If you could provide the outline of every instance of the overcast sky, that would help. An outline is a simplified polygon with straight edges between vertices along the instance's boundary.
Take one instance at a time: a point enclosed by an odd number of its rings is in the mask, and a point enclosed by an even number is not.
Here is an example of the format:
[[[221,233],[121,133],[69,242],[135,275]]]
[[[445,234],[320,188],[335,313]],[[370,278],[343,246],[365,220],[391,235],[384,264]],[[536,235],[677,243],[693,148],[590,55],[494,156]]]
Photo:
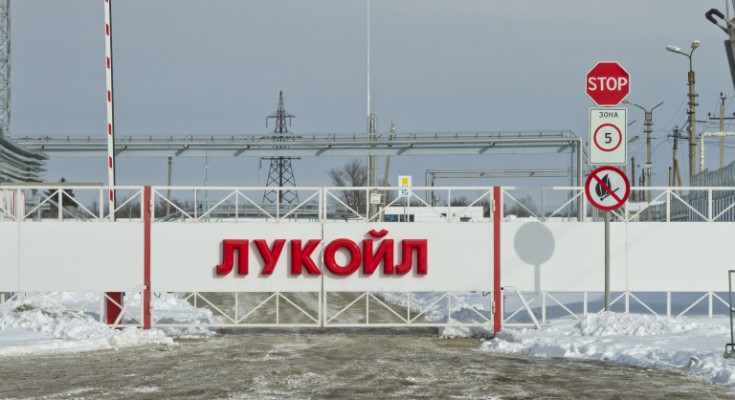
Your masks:
[[[720,92],[726,93],[728,106],[735,97],[723,45],[726,35],[703,17],[713,6],[725,12],[725,0],[507,1],[473,0],[371,0],[372,108],[379,118],[379,132],[387,131],[392,120],[400,132],[528,130],[571,130],[587,140],[588,109],[595,105],[586,97],[584,75],[599,60],[619,61],[632,75],[631,100],[648,108],[664,100],[665,104],[654,111],[654,185],[665,185],[672,154],[671,130],[686,121],[688,60],[664,50],[667,43],[687,49],[693,40],[702,41],[693,58],[699,96],[698,120],[717,112]],[[268,132],[264,118],[276,110],[279,90],[284,90],[286,109],[295,116],[291,130],[297,133],[365,132],[366,121],[366,0],[206,0],[113,0],[113,17],[116,119],[117,135],[251,134]],[[102,0],[25,0],[12,2],[12,130],[14,136],[67,135],[104,136],[106,124],[104,64],[103,11]],[[267,165],[259,169],[259,159],[209,159],[208,183],[220,185],[264,185]],[[424,170],[438,166],[449,169],[501,169],[511,165],[506,156],[416,162],[407,157],[392,160],[391,177],[404,173],[420,177],[414,184],[423,184]],[[49,161],[48,181],[107,182],[104,158]],[[166,159],[123,159],[118,159],[118,184],[166,184]],[[298,185],[327,184],[324,171],[346,159],[294,161]],[[174,184],[204,184],[204,160],[175,160]],[[642,135],[644,112],[631,106],[629,136]],[[639,140],[628,150],[639,164],[645,163],[645,140]],[[707,148],[707,168],[717,168],[717,143],[715,138]],[[681,143],[679,157],[684,178],[688,176],[686,142]],[[533,158],[515,157],[513,167],[542,166]],[[729,138],[727,163],[735,157],[735,138]],[[698,125],[698,131],[717,130],[717,122]],[[557,167],[567,166],[566,157]]]

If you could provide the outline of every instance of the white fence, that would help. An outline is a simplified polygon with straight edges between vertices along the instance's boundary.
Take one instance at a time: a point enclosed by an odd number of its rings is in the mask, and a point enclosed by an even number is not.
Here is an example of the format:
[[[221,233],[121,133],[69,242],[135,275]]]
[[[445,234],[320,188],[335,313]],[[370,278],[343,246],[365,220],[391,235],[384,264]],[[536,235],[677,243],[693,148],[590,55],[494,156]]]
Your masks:
[[[264,202],[264,193],[274,188],[192,187],[152,187],[151,194],[150,252],[145,252],[144,190],[140,187],[118,187],[116,221],[110,222],[110,212],[103,207],[106,188],[83,186],[0,187],[0,292],[65,291],[140,292],[144,285],[144,258],[150,262],[151,288],[154,292],[186,292],[191,302],[211,307],[224,318],[222,325],[287,325],[290,318],[297,326],[431,325],[411,299],[411,293],[444,292],[437,299],[448,311],[464,309],[479,313],[485,319],[475,325],[492,325],[490,296],[485,309],[467,305],[463,293],[474,292],[488,294],[493,292],[494,223],[500,223],[500,274],[506,300],[505,321],[545,320],[549,306],[573,316],[595,311],[595,293],[603,290],[603,225],[597,212],[588,205],[580,188],[502,188],[502,219],[493,219],[494,191],[487,187],[413,187],[406,193],[399,188],[287,188],[297,193],[297,202]],[[628,312],[631,307],[666,315],[686,313],[706,302],[709,315],[718,311],[727,288],[727,270],[732,268],[729,243],[735,232],[735,224],[725,221],[735,206],[722,201],[734,192],[732,188],[651,188],[650,202],[629,202],[614,213],[611,225],[611,284],[616,305]],[[429,274],[419,275],[415,259],[410,273],[403,276],[385,274],[381,266],[373,274],[357,273],[338,276],[325,267],[324,252],[329,243],[339,243],[332,261],[345,269],[357,255],[364,262],[363,240],[373,241],[372,253],[383,240],[394,239],[395,266],[401,262],[401,240],[424,239],[428,245]],[[215,267],[224,261],[223,240],[247,240],[250,274],[217,276]],[[308,240],[320,241],[310,255],[322,274],[293,275],[294,251],[304,251]],[[676,310],[671,299],[694,291],[690,307]],[[381,292],[407,293],[400,307],[388,303]],[[154,314],[154,322],[178,325],[182,321]],[[633,188],[637,199],[648,199],[649,188]],[[379,321],[374,311],[381,308],[395,318]],[[271,274],[262,274],[269,255],[274,259]],[[388,231],[388,237],[371,236],[371,232]],[[254,316],[267,316],[264,322],[252,322]],[[276,256],[276,240],[284,243]],[[385,262],[386,253],[375,255]],[[222,304],[224,294],[232,298]],[[659,294],[663,300],[650,301]]]

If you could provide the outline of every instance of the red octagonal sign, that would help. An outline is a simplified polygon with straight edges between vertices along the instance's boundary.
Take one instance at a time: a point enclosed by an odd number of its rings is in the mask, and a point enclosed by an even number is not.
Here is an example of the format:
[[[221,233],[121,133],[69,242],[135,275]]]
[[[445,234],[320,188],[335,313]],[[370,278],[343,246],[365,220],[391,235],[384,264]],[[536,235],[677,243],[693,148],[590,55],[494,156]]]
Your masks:
[[[599,62],[586,74],[586,93],[598,106],[616,106],[630,94],[630,75],[621,65],[616,62]]]

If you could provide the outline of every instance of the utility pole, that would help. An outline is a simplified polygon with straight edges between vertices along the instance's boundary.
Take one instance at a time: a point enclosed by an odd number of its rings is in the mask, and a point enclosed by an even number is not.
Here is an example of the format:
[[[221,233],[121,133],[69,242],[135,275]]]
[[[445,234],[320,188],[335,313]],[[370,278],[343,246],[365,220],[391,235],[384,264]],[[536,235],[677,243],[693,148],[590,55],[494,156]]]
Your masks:
[[[367,19],[366,23],[367,29],[366,36],[367,68],[367,77],[366,81],[367,91],[367,113],[368,119],[367,124],[369,141],[373,142],[376,140],[377,126],[377,118],[372,111],[371,106],[371,49],[370,10],[371,12],[370,0],[366,0],[366,9]],[[377,159],[375,155],[371,154],[368,158],[368,189],[366,195],[366,200],[369,204],[368,211],[369,213],[368,218],[375,214],[376,207],[371,202],[371,196],[373,188],[377,186]],[[375,146],[371,144],[371,149]]]
[[[11,50],[10,11],[10,0],[0,0],[0,138],[4,137],[10,140],[11,132],[10,86]]]
[[[641,168],[640,186],[646,186],[646,178],[645,169]]]
[[[632,184],[636,185],[635,174],[635,157],[631,157],[631,180]],[[634,201],[637,199],[636,192],[632,192],[631,195],[631,200]]]
[[[724,132],[724,104],[726,97],[721,91],[720,96],[721,103],[720,101],[720,122],[719,126],[720,128],[720,132]],[[724,168],[724,135],[719,138],[720,143],[719,144],[719,168]]]
[[[171,211],[171,200],[172,202],[171,195],[172,173],[172,158],[170,155],[167,159],[168,164],[168,168],[167,185],[168,185],[166,201],[166,216],[170,215]]]
[[[365,199],[370,203],[369,210],[370,213],[369,218],[375,214],[377,208],[375,204],[373,204],[371,199],[374,189],[377,185],[377,157],[371,154],[368,159],[369,164],[368,175],[368,192]],[[375,114],[371,113],[368,119],[368,133],[370,142],[374,143],[376,139],[377,127],[377,118]],[[374,144],[371,144],[371,148],[374,148]]]
[[[681,175],[678,162],[678,141],[680,133],[678,126],[675,126],[673,132],[673,152],[672,167],[673,171],[672,180],[672,186],[682,186]]]
[[[720,96],[719,118],[711,116],[709,112],[708,115],[709,120],[719,119],[719,132],[725,132],[724,120],[730,120],[735,119],[733,116],[729,117],[724,117],[724,105],[726,97],[721,91]],[[724,136],[720,136],[719,141],[719,168],[724,168]]]
[[[648,221],[652,221],[652,213],[650,204],[652,200],[652,192],[650,188],[652,185],[652,147],[651,143],[652,135],[652,111],[664,103],[660,102],[649,110],[637,104],[626,99],[623,103],[634,105],[644,111],[645,118],[644,123],[644,129],[646,136],[646,146],[647,150],[646,167],[646,178],[649,189],[647,192],[647,197],[646,201],[649,203],[648,210]]]
[[[692,184],[696,166],[695,160],[696,146],[696,108],[697,104],[696,99],[697,97],[695,83],[695,74],[693,67],[692,57],[693,53],[700,45],[700,41],[695,40],[691,44],[691,50],[689,54],[682,52],[680,48],[675,46],[669,45],[666,46],[666,50],[675,53],[680,54],[688,58],[689,62],[688,80],[689,94],[688,92],[689,102],[689,108],[688,112],[689,118],[689,124],[688,128],[689,138],[689,163],[690,185]]]
[[[689,134],[689,157],[690,179],[690,186],[693,182],[693,179],[695,175],[695,171],[696,135],[696,112],[695,110],[697,105],[696,100],[695,77],[695,73],[690,65],[690,71],[688,73],[689,97],[689,124],[688,128]],[[691,65],[691,57],[690,59],[690,63]]]
[[[391,156],[387,154],[385,162],[384,179],[384,180],[381,185],[390,186],[389,181],[389,177]],[[389,131],[389,140],[392,140],[397,130],[396,129],[392,120],[391,123]]]

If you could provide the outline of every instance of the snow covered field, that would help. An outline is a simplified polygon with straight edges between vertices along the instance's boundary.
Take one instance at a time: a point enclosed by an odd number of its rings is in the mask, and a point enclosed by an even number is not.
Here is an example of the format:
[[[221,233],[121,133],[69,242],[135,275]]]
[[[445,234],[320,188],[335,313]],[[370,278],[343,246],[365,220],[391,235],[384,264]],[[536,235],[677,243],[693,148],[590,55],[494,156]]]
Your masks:
[[[94,293],[42,293],[28,295],[23,299],[14,299],[0,304],[0,357],[43,353],[88,351],[104,349],[113,349],[150,344],[174,344],[173,337],[184,335],[212,335],[211,331],[203,330],[189,331],[152,329],[148,331],[131,327],[120,330],[111,329],[105,324],[98,321],[99,309],[99,295]],[[206,317],[207,310],[193,310],[189,304],[171,295],[164,294],[159,298],[154,298],[154,307],[172,312],[193,313]]]
[[[682,371],[726,387],[735,388],[735,360],[723,358],[724,346],[730,341],[729,320],[725,317],[692,317],[670,318],[648,315],[608,313],[588,314],[579,320],[572,317],[553,319],[543,330],[506,328],[497,338],[483,342],[480,350],[487,352],[552,357],[599,360],[628,365]],[[184,335],[213,335],[213,332],[203,329],[192,331],[153,329],[149,331],[133,328],[113,331],[96,319],[99,307],[96,294],[49,293],[28,295],[24,300],[16,299],[0,304],[0,357],[29,354],[75,352],[122,348],[150,344],[175,345],[174,338]],[[154,300],[156,309],[166,309],[170,314],[195,315],[200,321],[213,317],[205,310],[195,310],[186,302],[173,295],[163,294]],[[443,332],[447,337],[471,333],[453,330]],[[429,315],[439,318],[439,310],[427,310]]]
[[[687,317],[671,318],[647,315],[604,312],[597,314],[589,314],[578,321],[571,317],[553,321],[541,331],[528,329],[507,329],[500,333],[497,338],[482,345],[482,351],[550,357],[602,360],[626,365],[682,371],[728,387],[735,387],[735,359],[723,358],[725,344],[730,341],[729,319],[725,317],[716,317],[712,319]]]

